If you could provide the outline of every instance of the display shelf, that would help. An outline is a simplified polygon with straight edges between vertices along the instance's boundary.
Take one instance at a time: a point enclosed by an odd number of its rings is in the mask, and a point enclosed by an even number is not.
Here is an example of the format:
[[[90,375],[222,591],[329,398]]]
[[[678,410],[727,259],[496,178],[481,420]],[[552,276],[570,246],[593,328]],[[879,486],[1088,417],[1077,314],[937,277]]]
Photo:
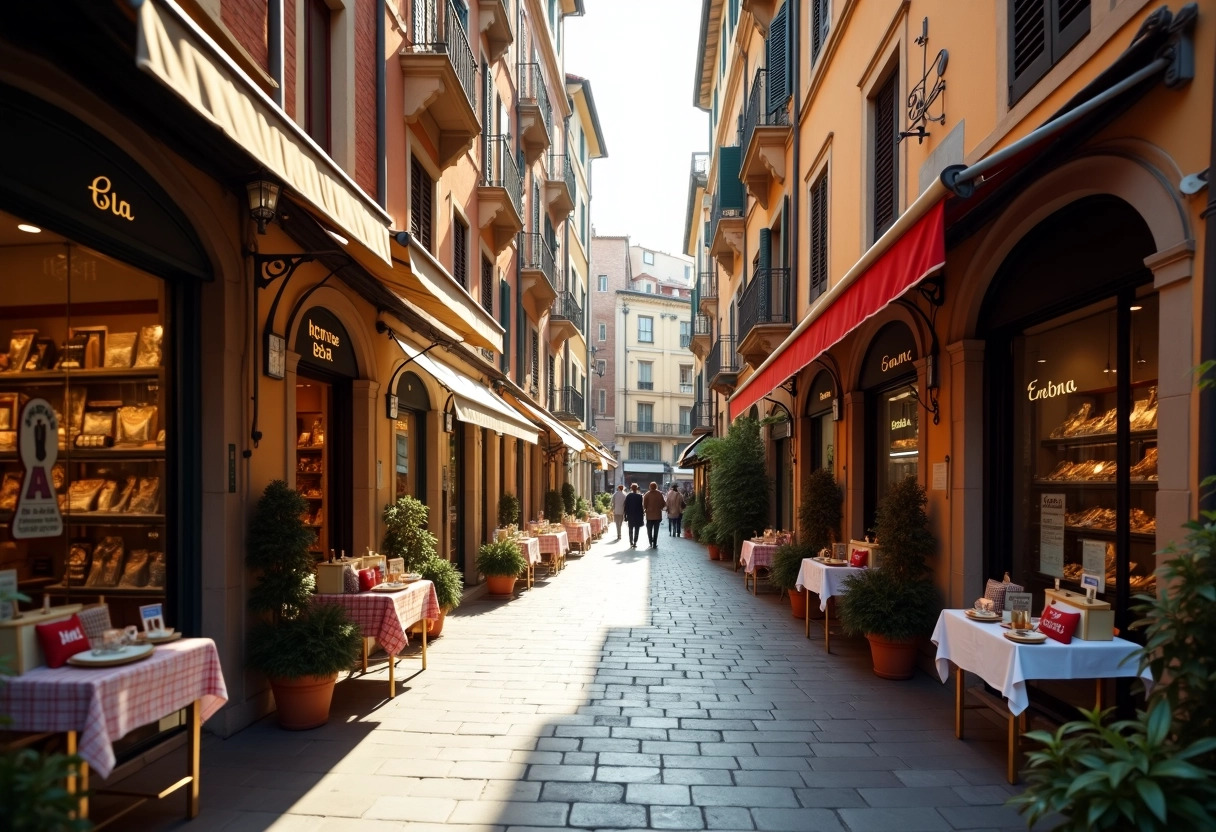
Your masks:
[[[0,373],[0,390],[7,390],[16,386],[61,386],[65,381],[87,382],[111,382],[159,380],[163,371],[162,367],[132,368],[71,369]]]
[[[102,597],[106,596],[144,598],[156,598],[165,596],[165,588],[161,587],[130,588],[118,587],[103,587],[76,585],[68,586],[60,583],[45,587],[43,591],[52,595],[68,595],[92,597]]]
[[[130,514],[122,512],[81,512],[73,513],[63,512],[62,518],[65,525],[90,526],[121,526],[144,525],[163,525],[165,521],[165,514]],[[7,526],[12,520],[13,512],[0,512],[0,526]]]
[[[159,461],[165,458],[166,453],[164,446],[148,447],[120,447],[101,449],[70,449],[60,448],[57,461],[63,463],[104,461],[109,462]],[[19,458],[17,451],[0,451],[0,461],[15,461]]]
[[[319,453],[324,452],[325,446],[316,446],[309,445],[305,446],[297,446],[297,452],[310,452]]]
[[[1066,525],[1064,531],[1083,537],[1087,536],[1095,539],[1110,540],[1115,540],[1117,535],[1116,530],[1080,526]],[[1156,543],[1156,532],[1137,532],[1129,532],[1130,538],[1133,542]],[[1040,523],[1030,523],[1031,528],[1040,528]]]
[[[1086,487],[1094,489],[1115,489],[1117,484],[1115,480],[1092,481],[1088,480],[1048,480],[1034,479],[1033,486],[1040,488],[1047,488],[1062,487],[1069,488]],[[1157,490],[1158,480],[1129,482],[1129,487],[1133,490]]]
[[[1052,438],[1048,438],[1040,440],[1042,447],[1072,447],[1116,445],[1117,435],[1113,433],[1105,433],[1079,436]],[[1131,441],[1157,441],[1157,429],[1152,430],[1132,431],[1129,437]]]

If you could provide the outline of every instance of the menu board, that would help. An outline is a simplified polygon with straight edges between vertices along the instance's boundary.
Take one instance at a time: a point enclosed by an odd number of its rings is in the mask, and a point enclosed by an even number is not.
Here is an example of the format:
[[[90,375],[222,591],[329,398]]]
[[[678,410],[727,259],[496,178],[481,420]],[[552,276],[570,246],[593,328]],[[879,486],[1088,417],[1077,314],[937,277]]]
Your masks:
[[[1083,573],[1096,579],[1095,588],[1098,593],[1104,593],[1106,570],[1105,562],[1106,554],[1106,545],[1105,541],[1083,539],[1081,543],[1082,549],[1082,563]]]
[[[1047,575],[1060,578],[1064,578],[1065,502],[1064,494],[1041,494],[1040,515],[1040,558],[1039,571]]]

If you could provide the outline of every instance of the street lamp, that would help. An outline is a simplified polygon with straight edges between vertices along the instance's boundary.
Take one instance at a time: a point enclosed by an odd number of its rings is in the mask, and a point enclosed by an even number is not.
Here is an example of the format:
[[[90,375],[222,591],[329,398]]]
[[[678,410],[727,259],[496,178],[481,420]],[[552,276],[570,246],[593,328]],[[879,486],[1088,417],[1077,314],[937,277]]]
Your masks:
[[[267,223],[275,218],[277,211],[277,204],[281,189],[278,183],[268,180],[256,180],[246,184],[251,218],[256,222],[259,235],[265,235]]]

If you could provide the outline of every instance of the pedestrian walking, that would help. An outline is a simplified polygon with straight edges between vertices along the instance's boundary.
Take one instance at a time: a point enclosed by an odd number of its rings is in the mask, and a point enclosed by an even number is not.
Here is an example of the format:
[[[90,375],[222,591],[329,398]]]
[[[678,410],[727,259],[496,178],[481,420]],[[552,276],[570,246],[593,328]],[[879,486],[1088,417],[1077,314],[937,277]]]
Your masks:
[[[651,549],[658,549],[658,535],[663,513],[666,508],[666,502],[656,482],[650,482],[648,491],[643,499],[648,537]]]
[[[684,498],[675,484],[672,484],[666,499],[666,505],[669,527],[669,534],[676,537],[680,537],[682,530],[682,516],[685,506]]]
[[[615,542],[619,542],[622,538],[621,532],[623,523],[625,519],[625,504],[627,496],[625,492],[623,484],[618,484],[617,489],[612,498],[612,505],[613,517],[616,527],[617,537]]]
[[[639,493],[637,484],[633,483],[630,487],[630,492],[624,499],[624,513],[628,523],[630,548],[635,550],[644,518],[643,496]]]

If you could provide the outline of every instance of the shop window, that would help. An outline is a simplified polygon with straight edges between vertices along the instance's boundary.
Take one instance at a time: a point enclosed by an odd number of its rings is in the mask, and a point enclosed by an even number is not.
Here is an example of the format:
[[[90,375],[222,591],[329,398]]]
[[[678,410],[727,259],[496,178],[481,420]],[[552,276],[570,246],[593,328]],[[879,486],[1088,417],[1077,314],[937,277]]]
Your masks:
[[[305,129],[315,142],[328,153],[331,148],[331,12],[324,0],[306,0],[305,13]]]
[[[1008,37],[1009,71],[1009,106],[1013,105],[1020,99],[1090,31],[1090,0],[1007,0],[1009,19]]]
[[[861,385],[866,392],[869,439],[866,450],[868,476],[866,483],[865,521],[868,527],[873,523],[876,509],[891,487],[908,477],[917,477],[919,469],[919,407],[915,363],[918,357],[916,342],[911,330],[903,322],[892,322],[881,328],[871,343],[862,368]]]
[[[899,97],[897,93],[899,76],[899,71],[897,67],[879,87],[871,100],[872,121],[871,126],[871,185],[870,189],[871,207],[871,242],[876,241],[894,222],[898,214],[898,167],[897,138],[899,115]]]
[[[811,187],[809,195],[810,212],[810,295],[809,300],[814,301],[828,289],[828,243],[829,239],[828,220],[828,190],[827,173],[823,172]]]
[[[452,275],[459,285],[466,288],[472,288],[469,283],[468,253],[468,245],[469,231],[468,226],[460,216],[453,215],[453,260]]]
[[[810,420],[811,468],[833,470],[834,464],[834,455],[835,423],[838,405],[835,393],[835,384],[829,372],[821,370],[813,380],[810,393],[807,400],[807,414]]]
[[[428,251],[433,252],[433,215],[434,181],[420,160],[415,155],[411,160],[411,219],[411,232],[415,239]]]
[[[638,341],[642,343],[654,343],[653,321],[653,317],[649,316],[638,316]]]

